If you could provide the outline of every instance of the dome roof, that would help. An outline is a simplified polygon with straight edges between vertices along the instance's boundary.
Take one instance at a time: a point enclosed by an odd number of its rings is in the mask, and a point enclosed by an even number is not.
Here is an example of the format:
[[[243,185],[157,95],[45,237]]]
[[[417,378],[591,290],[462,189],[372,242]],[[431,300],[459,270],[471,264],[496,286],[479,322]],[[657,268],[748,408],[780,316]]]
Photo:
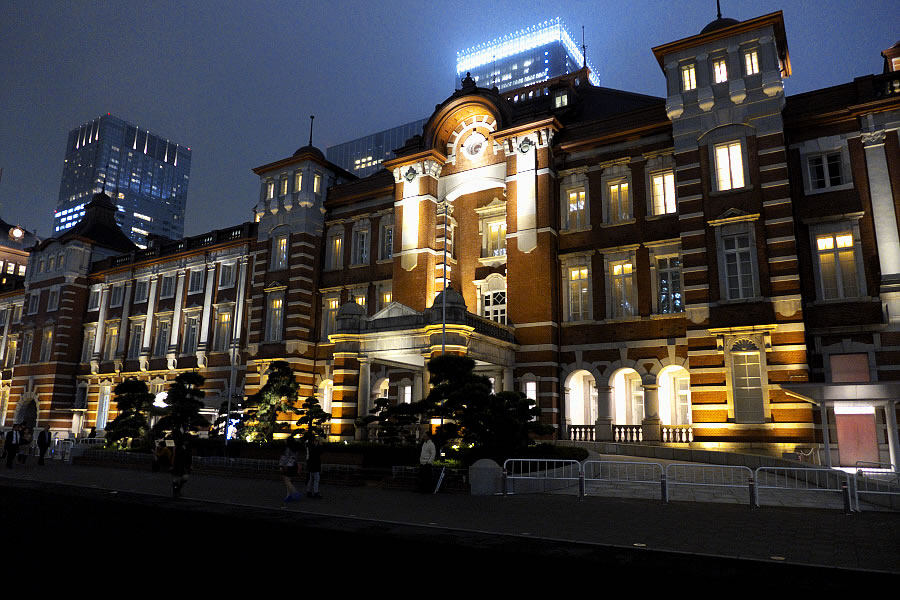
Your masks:
[[[295,157],[305,153],[309,153],[314,155],[323,160],[325,160],[325,155],[319,149],[314,146],[310,145],[306,145],[299,148],[294,152],[293,156]]]
[[[366,310],[355,302],[345,302],[340,308],[338,314],[339,317],[352,316],[357,316],[362,317],[366,315]]]
[[[728,27],[740,23],[740,21],[734,19],[728,18],[724,18],[720,16],[718,18],[708,24],[701,30],[701,34],[707,33]]]
[[[448,287],[436,296],[432,306],[437,307],[442,306],[443,299],[443,295],[446,294],[446,302],[448,307],[455,306],[466,308],[464,297],[456,290],[452,287]]]

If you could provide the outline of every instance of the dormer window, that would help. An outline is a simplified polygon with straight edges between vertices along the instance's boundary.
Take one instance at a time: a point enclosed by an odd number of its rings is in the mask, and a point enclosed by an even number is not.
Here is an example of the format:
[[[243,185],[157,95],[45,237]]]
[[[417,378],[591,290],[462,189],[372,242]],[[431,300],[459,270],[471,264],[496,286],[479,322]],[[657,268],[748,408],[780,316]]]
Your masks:
[[[681,70],[682,78],[682,91],[688,91],[696,89],[696,72],[694,63],[688,65],[682,66]]]
[[[715,83],[721,83],[726,82],[728,78],[727,73],[726,60],[723,58],[713,60],[714,78]]]
[[[568,105],[568,92],[560,92],[555,95],[554,100],[554,108],[558,108],[557,109],[565,107]]]

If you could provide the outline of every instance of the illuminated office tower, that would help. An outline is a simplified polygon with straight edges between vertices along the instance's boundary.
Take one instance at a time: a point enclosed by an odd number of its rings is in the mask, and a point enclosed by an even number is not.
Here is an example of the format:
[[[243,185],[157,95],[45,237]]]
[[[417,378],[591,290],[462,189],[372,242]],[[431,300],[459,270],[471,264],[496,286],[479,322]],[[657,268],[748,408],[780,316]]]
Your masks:
[[[582,50],[572,37],[564,23],[558,18],[532,26],[458,52],[456,69],[457,83],[468,71],[479,87],[490,88],[496,86],[501,92],[526,86],[576,71],[584,66],[585,60]],[[593,85],[599,85],[599,79],[589,59],[586,63],[591,72],[589,79]]]
[[[58,202],[54,215],[53,232],[57,235],[75,225],[84,214],[86,205],[95,193],[103,191],[117,204],[116,221],[129,238],[141,247],[148,245],[148,235],[158,235],[176,239],[183,237],[185,208],[191,161],[190,148],[159,136],[107,113],[69,131]]]
[[[330,147],[326,148],[326,157],[328,161],[340,166],[347,171],[359,177],[363,178],[383,169],[382,163],[394,156],[393,150],[402,146],[409,138],[422,133],[422,127],[428,119],[422,119],[375,133]]]

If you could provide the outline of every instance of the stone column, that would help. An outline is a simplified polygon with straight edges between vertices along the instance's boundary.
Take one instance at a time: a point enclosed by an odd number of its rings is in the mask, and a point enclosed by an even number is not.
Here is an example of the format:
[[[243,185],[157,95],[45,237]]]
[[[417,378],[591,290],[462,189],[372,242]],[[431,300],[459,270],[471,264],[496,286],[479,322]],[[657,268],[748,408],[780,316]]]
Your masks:
[[[117,356],[121,357],[125,356],[127,338],[129,333],[129,322],[131,298],[132,286],[132,281],[128,281],[125,287],[123,300],[119,339],[118,338]]]
[[[509,367],[505,367],[503,370],[502,387],[501,391],[514,391],[514,385],[513,368]]]
[[[243,313],[245,305],[247,270],[248,257],[243,255],[237,263],[238,273],[238,280],[235,301],[234,323],[232,328],[231,353],[231,358],[232,364],[236,364],[239,354],[242,331],[242,327]],[[283,309],[283,316],[287,311],[287,290],[285,290]],[[288,240],[288,255],[290,255],[290,243]]]
[[[145,322],[141,347],[140,358],[140,367],[142,371],[146,371],[149,367],[149,359],[152,351],[151,347],[153,324],[154,315],[157,301],[157,289],[159,277],[156,274],[150,277],[150,284],[149,293],[147,301],[147,312],[145,316]]]
[[[182,269],[176,274],[177,282],[175,302],[170,332],[170,337],[167,350],[167,360],[169,369],[174,369],[176,366],[176,360],[178,352],[179,337],[181,326],[181,321],[182,309],[184,301],[184,289],[186,276],[186,272]]]
[[[643,441],[661,441],[661,424],[659,414],[659,386],[656,384],[643,384],[644,396],[644,418],[642,422]]]
[[[601,387],[597,386],[598,402],[597,420],[595,423],[595,441],[614,441],[614,436],[613,426],[614,424],[614,406],[613,387]]]
[[[832,468],[830,436],[827,413],[828,407],[824,401],[819,405],[822,430],[825,459],[825,466]]]
[[[199,336],[199,340],[196,352],[198,367],[206,367],[206,354],[208,350],[208,344],[212,305],[212,300],[215,283],[215,277],[216,263],[207,264],[206,282],[206,286]]]
[[[887,428],[887,434],[889,449],[890,460],[895,472],[900,470],[900,442],[898,442],[898,425],[896,417],[896,404],[891,401],[887,401],[884,406],[885,414],[885,421]]]
[[[878,291],[890,322],[900,324],[900,239],[889,172],[885,152],[885,130],[880,130],[862,134],[876,239],[881,276],[881,287]],[[868,114],[869,128],[873,127],[873,117]]]
[[[14,309],[14,305],[11,304],[7,306],[6,318],[3,329],[2,342],[0,342],[0,365],[4,364],[7,349],[9,326],[13,316]]]
[[[105,331],[105,322],[108,310],[109,296],[109,285],[103,284],[101,288],[101,298],[97,325],[92,356],[93,361],[100,361],[103,348],[103,342]]]
[[[359,356],[358,360],[359,364],[358,392],[357,397],[357,415],[361,418],[369,415],[371,408],[371,359],[365,356]],[[362,428],[356,428],[355,439],[360,440],[364,438]]]

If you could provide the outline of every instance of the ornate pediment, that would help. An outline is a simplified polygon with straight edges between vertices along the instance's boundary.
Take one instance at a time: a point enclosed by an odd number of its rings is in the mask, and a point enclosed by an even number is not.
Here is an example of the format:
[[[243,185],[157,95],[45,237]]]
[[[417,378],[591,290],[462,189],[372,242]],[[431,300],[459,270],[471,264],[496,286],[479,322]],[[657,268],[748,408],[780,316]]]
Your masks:
[[[391,302],[371,317],[372,320],[384,318],[410,316],[415,316],[421,314],[409,307],[398,302]]]

